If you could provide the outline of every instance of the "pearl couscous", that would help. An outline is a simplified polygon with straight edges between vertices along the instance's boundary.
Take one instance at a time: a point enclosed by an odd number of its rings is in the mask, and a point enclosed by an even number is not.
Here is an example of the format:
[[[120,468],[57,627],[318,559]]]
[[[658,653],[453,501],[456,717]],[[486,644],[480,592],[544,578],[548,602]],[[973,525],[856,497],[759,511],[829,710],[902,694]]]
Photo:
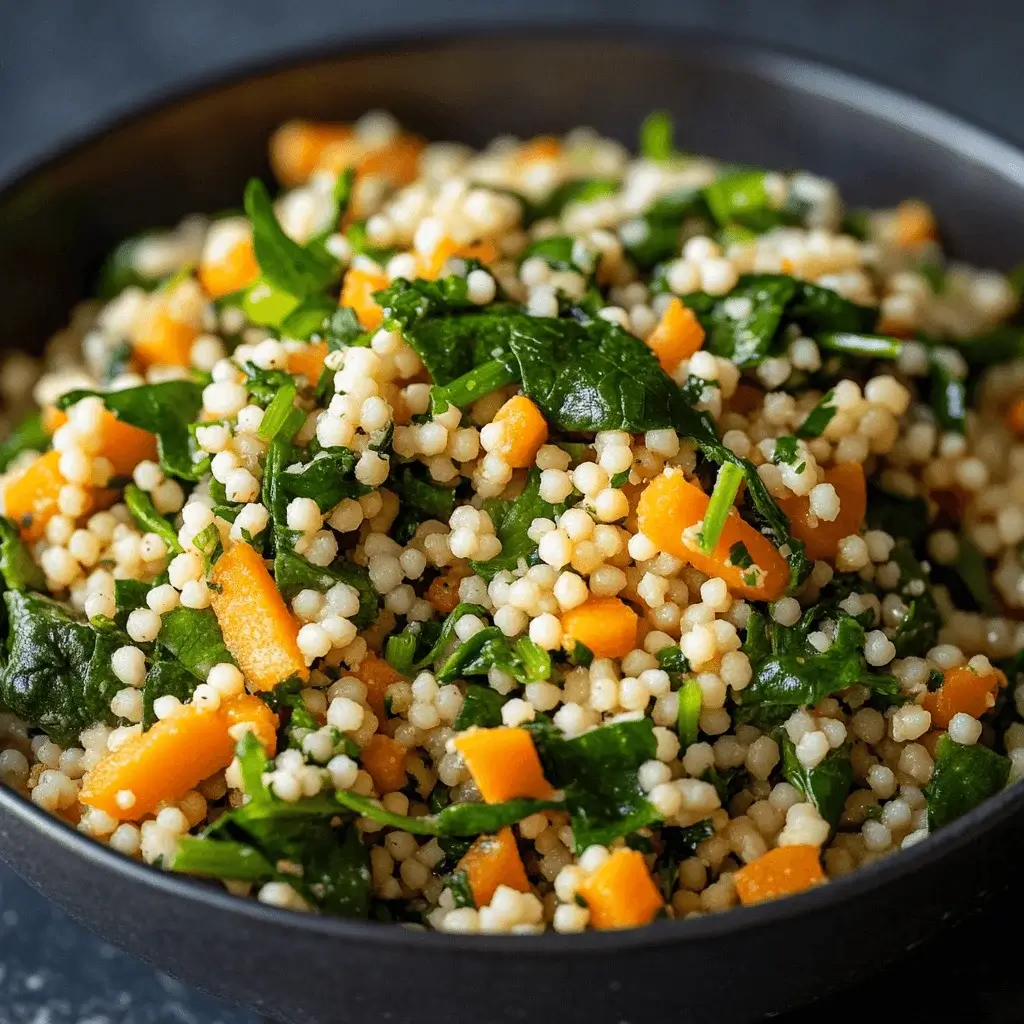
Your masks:
[[[376,112],[351,125],[288,123],[270,142],[280,195],[250,181],[243,215],[196,217],[121,244],[104,269],[96,300],[78,306],[41,361],[10,353],[1,374],[8,438],[0,449],[0,545],[6,640],[0,684],[0,778],[38,805],[115,850],[273,904],[465,933],[580,932],[712,913],[816,886],[916,843],[1024,774],[1024,333],[1010,325],[1020,297],[1008,277],[946,261],[929,206],[915,199],[879,212],[845,209],[833,184],[812,175],[737,168],[677,152],[663,114],[644,122],[639,156],[587,129],[524,141],[503,136],[481,151],[423,141]]]

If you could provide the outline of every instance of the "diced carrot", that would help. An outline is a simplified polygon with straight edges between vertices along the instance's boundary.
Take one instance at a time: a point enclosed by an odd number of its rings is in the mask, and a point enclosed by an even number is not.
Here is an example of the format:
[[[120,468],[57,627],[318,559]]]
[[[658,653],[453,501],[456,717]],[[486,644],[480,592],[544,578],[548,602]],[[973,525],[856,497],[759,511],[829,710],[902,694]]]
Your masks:
[[[652,540],[658,549],[689,563],[709,576],[722,578],[734,594],[757,600],[770,601],[782,596],[788,584],[789,570],[785,561],[771,542],[734,512],[727,518],[716,547],[709,555],[683,541],[683,531],[703,520],[710,500],[697,485],[686,480],[682,470],[670,467],[647,485],[638,502],[638,524],[640,531]],[[759,571],[755,580],[750,579],[751,568],[742,568],[730,563],[730,551],[741,542]]]
[[[450,614],[459,603],[459,588],[462,577],[450,572],[434,579],[428,587],[426,593],[426,600],[439,612],[445,615]]]
[[[306,377],[308,384],[316,385],[323,371],[328,348],[326,340],[319,342],[311,342],[288,354],[288,372],[292,374],[300,374]]]
[[[754,904],[803,891],[827,880],[821,867],[818,848],[811,845],[787,845],[772,849],[734,873],[733,878],[740,901],[744,905]]]
[[[198,269],[198,278],[203,288],[210,297],[217,298],[243,289],[255,280],[260,272],[250,235],[244,234],[220,245],[208,246],[204,253]]]
[[[44,535],[47,522],[58,512],[58,502],[60,490],[67,482],[59,471],[60,452],[52,450],[44,454],[7,482],[4,493],[5,516],[18,525],[22,539],[29,543],[38,540]]]
[[[269,690],[292,675],[307,680],[309,672],[297,643],[298,626],[260,556],[247,543],[237,543],[226,551],[215,564],[211,577],[211,603],[222,631],[225,644],[252,685],[259,690]]]
[[[673,296],[657,325],[645,341],[658,358],[663,369],[668,373],[672,373],[683,359],[687,359],[700,349],[704,341],[705,333],[694,312],[682,303],[678,297]]]
[[[524,395],[516,395],[506,401],[494,416],[494,422],[505,424],[504,437],[495,450],[514,468],[526,468],[532,466],[538,450],[548,439],[548,425],[543,415],[534,403]]]
[[[384,146],[372,148],[354,163],[359,177],[379,177],[384,179],[391,188],[399,188],[414,181],[419,173],[419,158],[425,146],[424,140],[412,134],[403,132]],[[335,171],[343,170],[346,165],[338,166],[336,162],[328,168]],[[330,152],[326,162],[330,163]]]
[[[191,365],[191,349],[200,332],[195,324],[174,318],[163,304],[156,304],[143,319],[133,343],[133,352],[144,368],[156,365],[167,365],[187,367]]]
[[[383,720],[386,716],[385,700],[387,689],[392,685],[403,680],[403,676],[386,661],[368,652],[354,671],[355,676],[367,686],[367,702],[378,719]]]
[[[637,642],[638,614],[620,598],[608,596],[591,596],[582,604],[564,613],[560,619],[564,637],[573,639],[583,644],[598,658],[621,658],[635,648]]]
[[[518,155],[519,163],[526,165],[555,161],[561,157],[563,150],[562,144],[556,137],[549,135],[540,135],[522,145]]]
[[[363,767],[372,778],[378,791],[381,795],[402,789],[406,783],[407,777],[405,766],[406,749],[395,740],[381,733],[373,735],[360,752],[360,759]]]
[[[601,930],[631,928],[649,924],[663,907],[662,897],[649,872],[642,854],[635,850],[620,847],[578,887],[578,891],[589,907],[591,927]]]
[[[1008,410],[1006,416],[1006,423],[1010,430],[1019,438],[1024,438],[1024,395],[1015,400]]]
[[[81,803],[104,811],[118,820],[136,820],[152,812],[161,801],[178,799],[204,779],[227,767],[233,759],[237,739],[236,726],[247,723],[271,756],[275,753],[277,718],[264,702],[253,696],[244,694],[224,701],[216,710],[187,704],[176,716],[158,721],[146,732],[132,738],[104,756],[86,776],[80,794]]]
[[[454,258],[473,259],[485,264],[493,263],[498,259],[499,253],[493,242],[489,240],[463,245],[446,236],[437,245],[429,257],[417,256],[418,277],[433,280],[440,276],[447,261]]]
[[[486,729],[472,729],[457,736],[454,742],[456,748],[463,758],[486,803],[495,803],[522,797],[545,799],[551,795],[552,789],[545,777],[532,737],[525,729],[499,727]]]
[[[348,141],[354,136],[352,126],[345,124],[322,123],[294,120],[283,124],[271,137],[269,149],[271,165],[278,180],[286,187],[291,188],[302,184],[319,168],[326,149],[331,145]]]
[[[919,200],[909,198],[898,205],[895,212],[896,222],[896,242],[902,248],[914,248],[937,238],[937,226],[933,213],[927,204]]]
[[[42,424],[47,433],[51,435],[68,422],[68,417],[67,413],[52,405],[47,405],[42,409],[41,414]]]
[[[109,411],[105,411],[102,419],[100,433],[100,454],[109,459],[117,476],[130,476],[139,462],[146,460],[156,460],[158,455],[157,439],[152,433],[122,421]]]
[[[927,693],[921,705],[931,713],[932,725],[945,729],[957,713],[964,713],[978,719],[993,707],[1000,687],[1006,685],[1006,676],[998,670],[979,675],[966,666],[956,666],[945,671],[942,684],[937,690]]]
[[[521,892],[530,892],[530,887],[512,830],[506,826],[496,835],[483,835],[477,838],[458,863],[457,870],[465,871],[474,902],[478,908],[488,905],[498,887],[502,885]]]
[[[866,483],[863,468],[859,463],[843,463],[825,470],[824,482],[833,486],[840,500],[840,509],[835,521],[812,518],[809,499],[806,495],[775,499],[789,520],[791,533],[805,544],[805,554],[812,559],[835,559],[841,539],[858,532],[865,516],[867,501]]]
[[[373,293],[387,287],[389,280],[386,274],[368,270],[353,266],[346,272],[339,302],[341,306],[351,307],[355,312],[362,327],[367,330],[373,330],[379,327],[383,321],[383,312],[373,299]]]

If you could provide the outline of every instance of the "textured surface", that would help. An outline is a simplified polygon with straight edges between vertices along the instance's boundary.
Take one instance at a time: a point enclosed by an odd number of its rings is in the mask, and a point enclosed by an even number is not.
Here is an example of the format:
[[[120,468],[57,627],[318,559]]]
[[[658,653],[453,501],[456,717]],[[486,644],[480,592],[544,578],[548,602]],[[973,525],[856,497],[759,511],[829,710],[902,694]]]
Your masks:
[[[568,0],[519,0],[515,8],[456,0],[438,3],[380,0],[370,7],[307,0],[300,6],[272,0],[250,0],[243,6],[189,0],[171,5],[112,0],[94,4],[51,0],[45,4],[5,4],[0,50],[0,176],[31,161],[39,153],[144,100],[202,78],[274,56],[343,39],[375,37],[393,30],[489,25],[515,20],[551,24],[586,16],[598,22],[700,27],[795,48],[920,94],[1024,143],[1024,128],[1017,105],[1021,83],[1019,52],[1024,23],[1009,18],[1010,6],[992,2],[957,3],[892,0],[854,5],[837,0],[705,0],[669,5],[660,0],[585,3]],[[0,868],[0,1024],[163,1024],[167,1022],[242,1024],[254,1018],[186,988],[93,938]],[[853,998],[880,1020],[921,1018],[1002,1022],[1024,1020],[1024,999],[1015,980],[1014,950],[991,941],[1018,921],[1023,901],[1018,896],[911,955],[910,959],[857,991],[791,1017],[792,1024],[841,1013]],[[913,976],[944,979],[941,994],[928,994],[938,986],[906,983]]]

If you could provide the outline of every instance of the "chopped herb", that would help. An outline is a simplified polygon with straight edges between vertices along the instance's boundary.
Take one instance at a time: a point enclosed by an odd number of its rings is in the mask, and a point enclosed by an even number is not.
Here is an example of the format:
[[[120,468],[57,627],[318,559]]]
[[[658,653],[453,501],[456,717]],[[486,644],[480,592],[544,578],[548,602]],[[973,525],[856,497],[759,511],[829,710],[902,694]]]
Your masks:
[[[182,550],[175,530],[168,520],[155,510],[151,496],[132,482],[125,487],[124,500],[134,520],[143,532],[153,533],[160,537],[172,554],[177,554]]]
[[[462,707],[452,726],[457,732],[474,726],[488,728],[502,725],[502,708],[509,698],[486,686],[475,684],[468,684]]]
[[[798,758],[793,743],[786,735],[782,736],[783,769],[786,780],[798,790],[818,811],[833,829],[837,826],[853,781],[853,773],[848,745],[844,745],[830,751],[820,763],[812,768],[805,767]]]
[[[688,747],[697,742],[699,735],[699,723],[703,697],[703,691],[699,682],[693,677],[684,682],[678,693],[677,729],[681,747],[684,752]]]
[[[50,435],[43,425],[41,413],[33,413],[26,417],[0,444],[0,472],[5,472],[17,456],[27,451],[43,452],[50,447]]]
[[[733,463],[725,463],[720,467],[715,486],[710,499],[699,536],[700,549],[709,554],[716,547],[727,519],[733,509],[733,504],[744,476],[743,470]]]
[[[833,403],[834,397],[834,389],[830,389],[810,412],[797,429],[796,436],[802,439],[812,439],[821,436],[835,415],[837,410]]]

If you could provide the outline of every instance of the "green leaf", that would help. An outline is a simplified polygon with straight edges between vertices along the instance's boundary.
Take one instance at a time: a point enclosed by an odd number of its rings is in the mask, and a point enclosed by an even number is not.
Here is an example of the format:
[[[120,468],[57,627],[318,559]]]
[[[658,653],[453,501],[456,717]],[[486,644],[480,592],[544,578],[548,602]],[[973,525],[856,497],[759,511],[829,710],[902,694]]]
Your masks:
[[[341,447],[321,448],[310,461],[304,462],[297,461],[283,464],[278,477],[281,497],[285,505],[293,498],[304,497],[315,500],[321,512],[327,514],[345,498],[359,498],[371,489],[356,480],[354,473],[357,456],[347,448]],[[298,455],[294,450],[282,449],[282,456],[287,460]],[[278,443],[283,443],[284,439],[280,437]]]
[[[620,190],[622,184],[615,178],[581,178],[565,182],[555,188],[546,199],[534,204],[526,204],[525,219],[527,224],[544,219],[560,217],[568,206],[575,203],[587,203],[599,198],[612,195]]]
[[[587,277],[594,272],[597,257],[589,247],[568,235],[556,235],[532,241],[519,256],[520,265],[529,258],[539,258],[553,269],[563,271],[576,271]]]
[[[519,496],[512,501],[495,502],[488,507],[495,529],[495,533],[502,544],[501,552],[495,557],[486,561],[471,561],[470,565],[474,572],[490,582],[499,572],[516,570],[521,560],[530,566],[536,562],[537,543],[529,537],[529,531],[535,518],[555,519],[560,510],[540,497],[540,470],[534,467],[529,472],[526,484]]]
[[[191,436],[189,424],[197,420],[202,409],[202,385],[188,380],[174,380],[104,393],[85,390],[76,390],[63,395],[56,404],[62,411],[85,397],[97,395],[118,419],[156,435],[161,468],[168,474],[186,480],[199,480],[205,471],[206,457],[201,457]]]
[[[173,696],[184,702],[190,699],[197,685],[204,680],[190,671],[181,662],[160,659],[150,665],[143,688],[143,715],[142,724],[144,729],[150,728],[157,720],[153,707],[155,700],[163,696]]]
[[[706,334],[705,349],[742,367],[755,366],[770,354],[775,347],[786,309],[798,291],[796,279],[783,275],[743,275],[728,296],[718,297],[699,292],[682,297],[682,301],[694,311]]]
[[[891,558],[899,566],[901,574],[899,592],[907,606],[907,613],[898,625],[892,640],[896,649],[896,657],[924,656],[929,649],[935,645],[941,621],[928,576],[914,554],[908,541],[900,539],[893,549]]]
[[[814,706],[821,700],[858,682],[877,692],[895,696],[899,692],[897,682],[891,677],[870,672],[863,658],[864,629],[854,618],[844,615],[838,620],[835,639],[827,651],[821,653],[806,643],[806,623],[791,629],[776,626],[773,631],[775,652],[766,656],[760,641],[745,645],[754,670],[751,684],[737,695],[737,719],[763,727],[783,721],[797,708]],[[748,640],[755,641],[759,617],[748,624]]]
[[[720,226],[738,224],[759,233],[793,219],[786,217],[783,210],[775,208],[765,187],[766,171],[750,170],[724,174],[704,188],[704,198],[713,217]]]
[[[438,682],[447,683],[458,679],[476,675],[485,675],[493,668],[506,672],[522,684],[544,681],[550,678],[551,672],[550,656],[525,636],[512,643],[496,625],[481,630],[465,641],[459,644],[436,673]]]
[[[56,742],[65,747],[75,745],[82,730],[98,722],[117,724],[109,706],[112,698],[124,685],[113,673],[110,660],[115,650],[130,641],[116,629],[101,630],[78,620],[60,603],[49,598],[9,589],[3,595],[9,623],[6,645],[6,661],[0,681],[0,707],[12,712],[31,726],[44,731]]]
[[[639,152],[641,157],[655,161],[667,161],[676,155],[673,143],[674,126],[671,115],[665,111],[653,111],[644,118],[639,131]]]
[[[376,621],[379,609],[378,597],[370,581],[368,571],[363,567],[350,562],[342,555],[329,567],[315,566],[297,553],[279,544],[275,555],[274,568],[275,582],[284,599],[289,602],[303,589],[312,589],[324,594],[339,582],[354,588],[359,593],[360,611],[351,620],[358,628],[365,628]]]
[[[26,451],[45,452],[50,446],[50,435],[43,426],[41,414],[36,411],[23,419],[0,444],[0,473],[5,472],[16,457]]]
[[[902,343],[896,338],[877,334],[837,332],[818,335],[814,339],[821,350],[861,358],[896,360],[902,349]]]
[[[388,644],[387,659],[396,669],[410,675],[439,660],[453,644],[455,637],[455,626],[463,616],[472,614],[485,621],[489,614],[483,606],[467,603],[459,603],[445,619],[439,630],[433,622],[410,624],[400,635],[389,637]],[[406,651],[409,638],[414,641],[414,658],[405,670],[391,658],[391,651]],[[392,648],[392,641],[402,640],[401,647]],[[432,625],[437,632],[431,630]],[[404,658],[404,652],[400,657]]]
[[[659,264],[678,256],[681,246],[682,227],[685,223],[697,220],[707,221],[708,211],[701,191],[693,188],[681,188],[657,199],[642,216],[629,223],[629,227],[624,233],[624,244],[631,260],[642,270],[649,270]]]
[[[745,475],[742,468],[733,463],[725,463],[720,467],[714,488],[703,520],[703,524],[699,535],[699,544],[702,551],[707,554],[713,551],[717,544],[728,517],[733,510],[733,504]]]
[[[841,746],[830,751],[818,765],[812,768],[805,768],[798,758],[792,741],[785,734],[782,738],[783,770],[786,780],[804,795],[834,830],[837,826],[853,781],[853,773],[848,745]]]
[[[685,828],[675,827],[664,827],[661,831],[663,849],[656,862],[656,874],[665,900],[669,901],[676,888],[680,864],[685,860],[696,855],[697,849],[700,844],[715,834],[713,824],[710,819],[705,819]]]
[[[33,560],[29,551],[22,542],[17,528],[7,519],[0,516],[0,574],[6,587],[12,590],[46,590],[45,575]]]
[[[453,723],[453,727],[457,732],[476,726],[484,728],[499,727],[503,723],[501,709],[510,697],[501,694],[487,686],[476,684],[469,684],[466,689],[465,698],[459,714]]]
[[[985,800],[1001,791],[1008,781],[1011,764],[1010,759],[995,752],[980,744],[969,745],[958,744],[947,735],[942,735],[938,740],[932,777],[924,789],[926,799],[929,830],[939,829],[971,810]]]
[[[520,798],[494,804],[468,803],[450,804],[436,814],[419,817],[412,817],[388,811],[376,800],[339,789],[334,795],[338,803],[363,817],[417,835],[450,836],[471,836],[496,833],[506,826],[514,824],[535,813],[546,810],[562,810],[565,806],[561,801]]]
[[[263,276],[271,285],[300,299],[323,291],[338,278],[339,264],[325,252],[318,253],[291,240],[280,227],[266,186],[258,179],[251,179],[246,187],[244,200],[245,210],[253,226],[253,247]]]
[[[184,836],[179,839],[175,854],[169,866],[175,872],[205,877],[255,882],[268,881],[278,876],[274,865],[254,847],[245,843]]]
[[[277,326],[281,335],[287,338],[307,341],[315,337],[322,336],[327,332],[332,317],[338,308],[335,298],[329,295],[313,295],[304,299],[297,305],[289,310],[279,322],[269,326]]]
[[[593,844],[609,845],[615,838],[627,835],[658,820],[659,814],[640,789],[638,778],[639,766],[655,757],[656,746],[651,719],[643,718],[602,726],[568,740],[547,720],[541,719],[526,726],[533,736],[548,782],[565,791],[565,804],[570,813],[576,850],[580,851]]]
[[[939,423],[944,430],[964,434],[966,429],[966,415],[967,401],[964,381],[952,373],[946,361],[933,355],[931,359],[931,385],[930,404],[935,413]]]
[[[683,684],[678,693],[677,729],[681,746],[684,752],[688,747],[697,742],[699,735],[699,725],[703,696],[703,692],[699,683],[696,679],[690,678]]]
[[[171,654],[189,671],[203,681],[215,664],[225,663],[236,664],[225,645],[220,628],[212,608],[193,609],[180,606],[162,615],[157,643]]]
[[[796,437],[803,439],[810,439],[820,437],[828,426],[837,411],[836,407],[832,404],[834,399],[834,389],[830,389],[807,415],[796,431]]]
[[[895,538],[905,539],[913,548],[918,548],[926,536],[929,526],[929,512],[927,502],[921,498],[908,498],[885,491],[869,482],[866,519],[870,528],[885,531]]]
[[[129,511],[139,528],[144,532],[154,533],[162,539],[170,552],[174,554],[180,553],[182,549],[175,530],[171,524],[164,516],[157,512],[149,494],[133,483],[125,486],[124,499]]]
[[[993,591],[985,558],[977,547],[965,533],[958,536],[958,556],[954,568],[980,611],[987,615],[1000,615],[1000,604]]]
[[[259,437],[268,442],[273,441],[289,418],[293,408],[298,388],[293,383],[282,386],[266,408],[261,422],[257,432]]]
[[[408,506],[424,514],[426,518],[438,520],[447,523],[455,507],[456,502],[455,489],[433,483],[425,479],[411,467],[405,466],[399,474],[390,478],[389,485],[398,495],[403,507]]]
[[[332,316],[326,331],[326,337],[329,351],[338,351],[356,345],[360,339],[366,337],[355,313],[350,307],[338,307]]]

